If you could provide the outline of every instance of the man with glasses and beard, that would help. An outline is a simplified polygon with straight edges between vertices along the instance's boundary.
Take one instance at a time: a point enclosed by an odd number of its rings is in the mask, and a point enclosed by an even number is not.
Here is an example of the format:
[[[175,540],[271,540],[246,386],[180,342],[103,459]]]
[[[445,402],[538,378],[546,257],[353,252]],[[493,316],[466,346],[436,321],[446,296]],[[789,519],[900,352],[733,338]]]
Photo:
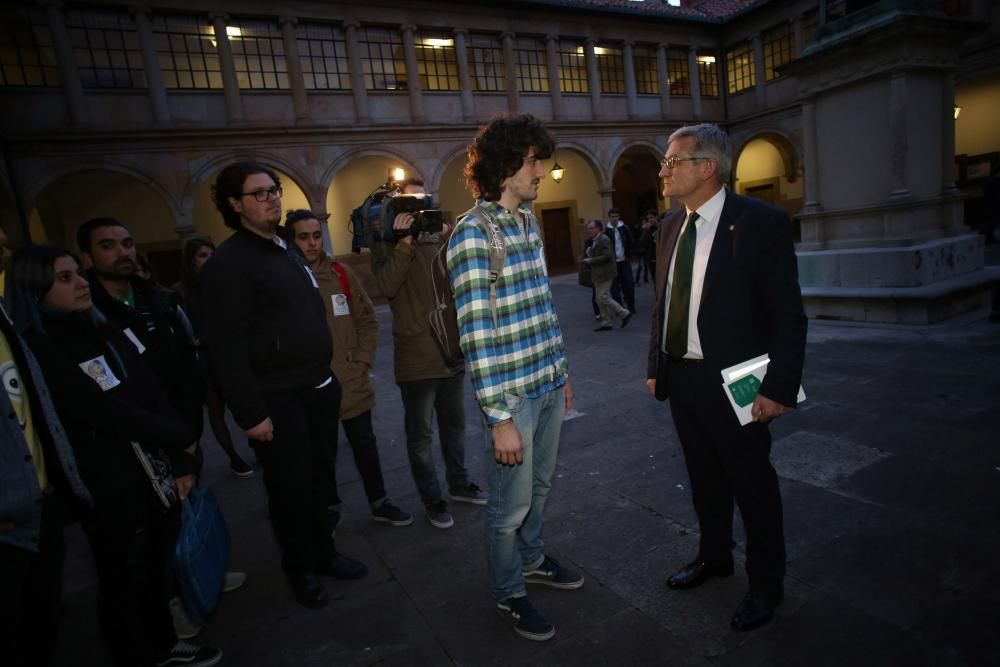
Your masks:
[[[336,553],[328,522],[324,491],[314,462],[326,455],[326,448],[337,428],[342,389],[330,370],[332,347],[323,300],[316,279],[302,257],[275,234],[282,216],[280,179],[268,166],[242,161],[222,169],[213,188],[214,204],[234,234],[221,245],[202,271],[204,314],[204,339],[214,371],[237,424],[245,430],[262,466],[272,525],[282,554],[282,568],[299,603],[314,609],[328,604],[328,595],[317,574],[344,579],[360,578],[368,572],[364,564]]]

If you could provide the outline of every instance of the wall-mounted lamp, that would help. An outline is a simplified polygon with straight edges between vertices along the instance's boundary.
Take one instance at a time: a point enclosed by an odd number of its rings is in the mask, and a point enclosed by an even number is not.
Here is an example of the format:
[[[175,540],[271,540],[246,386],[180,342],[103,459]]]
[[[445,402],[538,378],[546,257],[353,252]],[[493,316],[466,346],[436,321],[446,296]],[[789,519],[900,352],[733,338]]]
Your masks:
[[[954,106],[954,119],[958,119],[960,115],[962,108],[961,106],[955,105]]]
[[[401,182],[406,179],[406,174],[403,168],[395,167],[397,168],[389,168],[389,180],[393,182]]]
[[[552,178],[555,183],[561,183],[564,175],[565,169],[559,165],[559,164],[553,152],[554,163],[552,169],[550,170],[550,174]]]

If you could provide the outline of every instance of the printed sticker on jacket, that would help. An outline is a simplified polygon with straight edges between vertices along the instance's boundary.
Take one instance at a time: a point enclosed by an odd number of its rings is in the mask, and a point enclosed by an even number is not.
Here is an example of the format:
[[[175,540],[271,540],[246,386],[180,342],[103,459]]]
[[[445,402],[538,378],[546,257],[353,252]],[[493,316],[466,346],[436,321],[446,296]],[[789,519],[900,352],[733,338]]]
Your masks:
[[[104,391],[111,390],[122,383],[114,374],[104,356],[101,355],[94,358],[78,364],[82,371],[97,383],[100,388]]]
[[[346,295],[342,294],[332,294],[331,298],[333,309],[333,313],[335,317],[339,316],[350,315],[350,307]]]

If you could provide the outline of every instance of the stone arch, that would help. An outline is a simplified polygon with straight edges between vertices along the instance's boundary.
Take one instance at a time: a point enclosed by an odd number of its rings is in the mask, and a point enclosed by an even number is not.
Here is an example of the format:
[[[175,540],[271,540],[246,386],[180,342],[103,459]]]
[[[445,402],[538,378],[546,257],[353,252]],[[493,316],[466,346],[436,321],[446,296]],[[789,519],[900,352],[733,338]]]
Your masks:
[[[328,192],[336,175],[353,162],[360,158],[371,157],[377,157],[392,160],[398,160],[407,171],[426,181],[429,186],[433,184],[422,176],[422,172],[415,166],[416,162],[400,151],[385,148],[381,146],[364,146],[346,152],[338,156],[324,171],[319,180],[318,185],[324,193]]]
[[[195,169],[191,173],[181,198],[181,202],[184,212],[189,214],[193,201],[195,191],[204,183],[226,165],[230,163],[242,160],[255,161],[274,168],[292,179],[297,187],[311,199],[318,193],[322,192],[320,185],[305,177],[300,170],[300,166],[291,162],[277,154],[254,149],[235,151],[228,151],[210,156]]]
[[[801,162],[798,150],[792,138],[783,131],[776,129],[768,129],[754,132],[742,138],[733,154],[733,177],[735,177],[736,169],[743,152],[748,145],[755,140],[762,140],[771,144],[778,152],[782,159],[784,170],[784,177],[790,182],[796,182],[801,168]]]
[[[158,195],[174,215],[175,221],[183,216],[180,204],[180,200],[170,193],[162,184],[139,168],[127,162],[118,160],[103,159],[95,162],[76,163],[52,170],[46,170],[43,176],[26,189],[23,196],[28,211],[35,209],[39,198],[46,189],[64,178],[83,172],[113,172],[129,176],[151,189]]]
[[[731,184],[735,192],[759,198],[785,210],[791,216],[795,216],[802,208],[804,201],[804,182],[799,153],[792,139],[784,131],[769,129],[750,133],[742,138],[734,155]]]
[[[468,147],[468,143],[463,143],[448,151],[445,155],[439,162],[429,183],[429,190],[436,192],[441,188],[442,182],[445,172],[454,160],[460,156],[467,155]]]
[[[651,155],[657,160],[661,158],[665,152],[665,147],[656,142],[643,139],[635,139],[624,142],[610,157],[607,166],[607,172],[613,174],[616,166],[619,160],[625,153],[637,148],[645,148],[649,150]]]
[[[651,209],[661,213],[664,207],[661,183],[658,174],[660,169],[659,162],[664,151],[654,142],[639,139],[626,142],[616,151],[610,164],[613,191],[610,198],[616,208],[620,209],[622,220],[637,229],[646,211]]]
[[[570,141],[557,141],[555,148],[557,157],[558,150],[565,149],[578,153],[591,168],[597,177],[601,188],[607,187],[610,183],[609,172],[601,165],[600,161],[591,149],[585,145]]]

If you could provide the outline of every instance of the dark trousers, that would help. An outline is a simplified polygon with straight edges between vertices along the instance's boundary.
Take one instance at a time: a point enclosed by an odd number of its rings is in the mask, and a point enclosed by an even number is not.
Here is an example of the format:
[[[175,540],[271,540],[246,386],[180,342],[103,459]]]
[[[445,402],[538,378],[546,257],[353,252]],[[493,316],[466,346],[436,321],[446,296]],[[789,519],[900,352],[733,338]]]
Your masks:
[[[336,484],[330,479],[329,442],[336,442],[341,389],[335,378],[331,383],[320,389],[309,388],[267,392],[266,397],[267,406],[273,425],[273,440],[269,442],[251,441],[262,468],[272,526],[282,555],[282,569],[290,575],[300,575],[315,572],[318,566],[333,557],[334,549],[327,518],[327,506],[331,494],[329,484]]]
[[[613,282],[611,288],[612,299],[625,306],[631,312],[636,313],[634,297],[634,287],[633,276],[630,261],[627,260],[616,262],[618,275]]]
[[[83,516],[82,524],[93,554],[99,582],[98,614],[103,637],[114,664],[124,667],[151,665],[164,655],[176,642],[168,601],[166,583],[167,559],[172,552],[176,535],[174,527],[179,519],[179,506],[166,512],[147,484],[112,497],[95,498],[95,508]]]
[[[405,413],[404,418],[408,453],[411,470],[422,501],[427,506],[443,499],[432,452],[432,417],[436,413],[440,444],[445,465],[447,482],[450,488],[465,486],[469,484],[468,472],[464,462],[465,419],[464,412],[464,372],[450,377],[402,382],[399,385]]]
[[[655,281],[655,259],[645,255],[639,257],[638,267],[635,278],[635,283]]]
[[[386,493],[377,444],[372,425],[372,414],[370,409],[363,413],[349,419],[342,420],[344,431],[352,452],[355,463],[362,480],[369,503],[374,504],[386,498]]]
[[[782,581],[785,573],[785,551],[781,497],[776,473],[769,460],[771,438],[767,425],[756,423],[741,426],[722,390],[720,375],[704,365],[671,363],[669,378],[671,411],[684,453],[691,484],[694,506],[700,523],[701,539],[698,557],[709,562],[727,561],[731,556],[734,499],[740,510],[747,533],[746,566],[751,588],[763,588]]]
[[[6,649],[4,663],[13,667],[44,666],[49,664],[56,643],[62,591],[65,546],[59,501],[53,496],[43,496],[42,520],[37,553],[5,544],[0,545],[0,640]]]

